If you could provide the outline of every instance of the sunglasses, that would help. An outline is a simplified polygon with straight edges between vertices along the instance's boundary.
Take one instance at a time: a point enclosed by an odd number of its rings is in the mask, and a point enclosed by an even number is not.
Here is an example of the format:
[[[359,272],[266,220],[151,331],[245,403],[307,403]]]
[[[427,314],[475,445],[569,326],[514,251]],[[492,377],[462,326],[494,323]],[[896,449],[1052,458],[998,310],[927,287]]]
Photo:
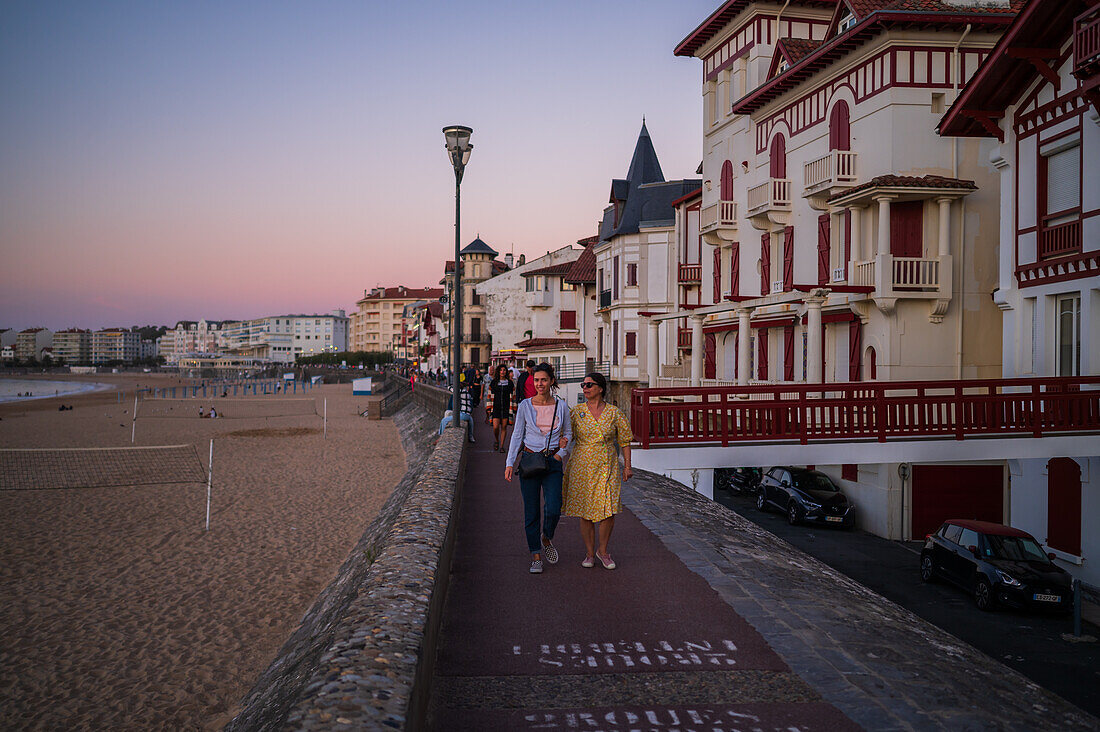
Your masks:
[[[582,382],[580,386],[583,389],[592,387],[597,386],[595,382]]]

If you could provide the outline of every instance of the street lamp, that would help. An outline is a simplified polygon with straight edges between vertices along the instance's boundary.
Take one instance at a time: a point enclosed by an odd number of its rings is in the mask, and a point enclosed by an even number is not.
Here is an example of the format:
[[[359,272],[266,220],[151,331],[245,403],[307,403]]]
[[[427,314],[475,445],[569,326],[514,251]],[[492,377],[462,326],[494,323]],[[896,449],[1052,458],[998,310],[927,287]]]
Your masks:
[[[460,415],[459,373],[461,368],[461,303],[460,220],[460,186],[464,171],[473,147],[470,141],[472,129],[462,125],[454,125],[443,128],[446,142],[446,148],[455,172],[455,251],[454,262],[452,324],[452,427],[462,428]]]

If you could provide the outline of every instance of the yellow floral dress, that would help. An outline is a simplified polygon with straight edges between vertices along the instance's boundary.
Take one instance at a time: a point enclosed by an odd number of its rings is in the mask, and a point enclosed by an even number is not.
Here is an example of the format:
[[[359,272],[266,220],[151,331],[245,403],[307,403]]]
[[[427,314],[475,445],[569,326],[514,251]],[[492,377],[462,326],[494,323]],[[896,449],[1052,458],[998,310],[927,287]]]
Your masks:
[[[634,439],[626,416],[612,404],[605,404],[598,421],[593,417],[585,403],[572,407],[571,416],[574,442],[565,469],[563,488],[564,498],[563,515],[580,517],[595,522],[601,521],[621,511],[620,491],[621,487],[621,470],[615,446],[627,446]]]

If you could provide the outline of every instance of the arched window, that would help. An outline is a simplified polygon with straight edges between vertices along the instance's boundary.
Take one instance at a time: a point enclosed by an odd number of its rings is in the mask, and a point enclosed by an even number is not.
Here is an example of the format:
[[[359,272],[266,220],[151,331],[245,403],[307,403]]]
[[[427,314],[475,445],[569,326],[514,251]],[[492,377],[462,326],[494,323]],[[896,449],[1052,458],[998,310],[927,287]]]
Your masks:
[[[731,160],[726,160],[723,164],[721,172],[720,187],[720,199],[723,201],[733,201],[733,166]]]
[[[829,129],[829,136],[830,150],[850,151],[850,112],[847,103],[841,100],[834,106],[830,116]]]
[[[867,367],[867,371],[871,380],[877,379],[877,355],[874,347],[868,347],[866,353]]]
[[[778,135],[772,141],[770,152],[770,177],[774,179],[786,179],[786,150],[785,137]]]

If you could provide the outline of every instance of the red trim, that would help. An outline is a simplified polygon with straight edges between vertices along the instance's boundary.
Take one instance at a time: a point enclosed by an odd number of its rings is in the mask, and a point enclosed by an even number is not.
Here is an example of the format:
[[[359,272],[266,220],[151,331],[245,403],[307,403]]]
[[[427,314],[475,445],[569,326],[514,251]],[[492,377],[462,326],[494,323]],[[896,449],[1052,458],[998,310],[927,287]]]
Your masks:
[[[1100,275],[1100,251],[1089,251],[1075,256],[1052,259],[1026,265],[1018,265],[1014,273],[1020,288],[1066,281]]]
[[[694,198],[702,196],[702,189],[699,188],[673,201],[670,205],[673,207],[679,206],[681,204]]]

